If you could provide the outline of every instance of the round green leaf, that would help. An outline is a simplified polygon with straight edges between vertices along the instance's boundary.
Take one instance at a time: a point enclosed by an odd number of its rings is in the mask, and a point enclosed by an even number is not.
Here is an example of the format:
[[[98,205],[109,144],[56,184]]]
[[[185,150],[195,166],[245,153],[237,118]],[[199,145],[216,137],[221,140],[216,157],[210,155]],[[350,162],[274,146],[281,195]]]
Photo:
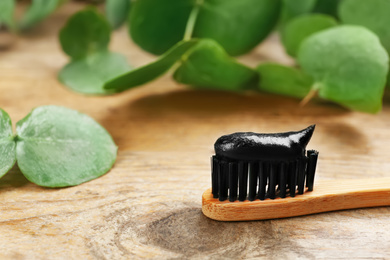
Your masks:
[[[103,16],[98,13],[95,9],[89,8],[73,15],[67,22],[60,32],[60,43],[65,53],[66,53],[74,59],[79,59],[96,52],[106,51],[110,39],[110,33],[111,31],[110,26]]]
[[[283,5],[281,15],[281,24],[284,26],[286,22],[298,16],[311,13],[323,14],[331,16],[337,18],[337,10],[340,0],[283,0]]]
[[[324,14],[329,15],[336,18],[338,17],[337,13],[339,4],[340,4],[341,0],[316,0],[316,4],[313,9],[312,12],[316,13],[320,13]]]
[[[17,131],[18,135],[16,153],[19,168],[28,180],[41,186],[50,187],[61,187],[77,185],[84,182],[94,179],[106,173],[112,166],[116,160],[117,148],[108,132],[94,120],[88,116],[67,108],[54,106],[44,106],[35,109],[23,119],[17,123]]]
[[[339,14],[340,18],[343,23],[348,24],[360,25],[365,27],[369,29],[378,35],[383,45],[389,53],[390,51],[390,0],[345,0],[340,3],[339,10]]]
[[[128,16],[130,9],[130,1],[132,0],[106,0],[105,12],[106,14],[107,19],[111,25],[113,29],[116,29],[120,27],[126,20]]]
[[[340,104],[351,109],[371,113],[376,113],[381,109],[382,99],[388,68],[388,56],[386,51],[381,45],[378,37],[366,28],[358,26],[349,26],[345,25],[332,28],[316,33],[304,40],[299,50],[298,57],[299,64],[306,73],[314,78],[320,96]]]
[[[82,59],[72,61],[61,70],[59,74],[59,80],[71,89],[78,92],[86,94],[103,95],[115,93],[114,92],[103,88],[104,84],[110,80],[118,76],[127,72],[131,69],[127,62],[125,57],[120,54],[105,51],[92,54]]]
[[[31,6],[27,9],[26,13],[24,14],[20,23],[21,30],[25,30],[30,28],[38,23],[55,11],[58,6],[64,1],[62,0],[49,0],[51,1],[43,0],[32,0]]]
[[[309,76],[305,74],[300,70],[294,68],[272,63],[265,63],[258,66],[257,69],[260,75],[260,81],[259,88],[261,91],[300,98],[305,97],[309,92],[313,84],[313,80]]]
[[[197,15],[191,17],[195,19],[194,26],[189,26],[188,30],[193,30],[193,36],[199,38],[210,38],[215,40],[224,47],[229,54],[238,55],[247,52],[254,47],[269,34],[277,21],[280,7],[280,0],[205,0],[138,0],[133,3],[129,19],[129,26],[132,39],[142,48],[149,52],[156,54],[162,54],[178,42],[183,39],[190,15],[194,11]]]
[[[316,1],[318,0],[283,0],[283,9],[289,10],[288,11],[288,13],[290,13],[294,15],[295,16],[301,15],[307,13],[308,13],[313,9],[316,4]]]
[[[333,17],[325,15],[319,14],[309,14],[296,17],[286,24],[282,31],[281,36],[283,44],[288,54],[294,57],[297,55],[300,45],[304,39],[313,34],[317,32],[337,25],[337,21]]]
[[[7,26],[7,27],[14,28],[14,17],[15,1],[13,0],[1,0],[0,3],[0,26],[3,24]]]
[[[138,44],[142,48],[147,51],[157,55],[162,54],[173,46],[178,42],[183,39],[187,21],[192,9],[195,4],[196,0],[166,0],[162,1],[154,0],[139,0],[132,3],[129,19],[129,26],[130,34],[134,42]]]
[[[4,176],[13,166],[16,160],[15,151],[15,142],[13,137],[11,120],[9,116],[5,111],[0,108],[0,177]]]
[[[281,20],[282,24],[297,16],[305,14],[310,13],[316,4],[317,0],[284,0],[282,1]]]
[[[208,38],[216,41],[231,55],[240,55],[248,52],[268,36],[276,24],[278,20],[281,5],[279,0],[205,0],[200,7],[199,14],[194,29],[193,36],[199,38]]]
[[[181,83],[191,85],[200,88],[230,90],[239,90],[247,87],[257,79],[257,75],[255,71],[239,63],[234,59],[229,56],[226,52],[218,43],[213,40],[208,40],[204,39],[187,54],[183,58],[182,63],[178,69],[174,72],[174,79]]]

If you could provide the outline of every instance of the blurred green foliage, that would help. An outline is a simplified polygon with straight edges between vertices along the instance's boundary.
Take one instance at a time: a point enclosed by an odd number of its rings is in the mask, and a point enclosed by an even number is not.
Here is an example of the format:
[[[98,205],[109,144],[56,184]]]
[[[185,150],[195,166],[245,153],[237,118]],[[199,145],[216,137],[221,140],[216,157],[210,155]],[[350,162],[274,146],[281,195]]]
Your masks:
[[[311,35],[322,30],[324,30],[337,25],[337,21],[332,17],[327,15],[319,14],[305,14],[294,18],[282,28],[281,33],[281,39],[286,51],[290,56],[295,57],[297,54],[302,41]]]
[[[106,82],[130,70],[130,67],[126,61],[126,58],[120,54],[109,52],[108,47],[110,39],[110,26],[103,16],[97,12],[94,8],[89,8],[74,14],[64,27],[60,32],[59,36],[61,45],[63,49],[71,58],[71,62],[62,69],[59,74],[59,80],[73,90],[81,93],[98,95],[111,94],[112,91],[103,88]]]
[[[333,101],[353,110],[371,113],[377,113],[382,108],[382,98],[387,76],[389,59],[386,50],[380,43],[379,39],[375,34],[364,27],[347,25],[343,25],[328,29],[312,35],[303,41],[298,53],[298,61],[303,71],[314,79],[313,89],[318,91],[320,97]]]
[[[109,94],[133,88],[151,81],[168,72],[172,72],[174,80],[198,88],[215,89],[233,91],[244,90],[250,88],[300,98],[316,90],[319,97],[333,101],[350,109],[373,113],[379,112],[388,65],[382,65],[388,56],[381,45],[390,52],[390,0],[194,0],[105,0],[105,18],[94,11],[95,18],[75,20],[80,14],[75,14],[60,35],[62,47],[72,60],[60,73],[59,77],[63,83],[72,89],[87,94]],[[264,40],[275,28],[280,33],[283,46],[288,54],[293,57],[298,57],[295,68],[276,64],[264,64],[255,69],[242,65],[231,56],[246,54]],[[127,25],[131,39],[145,51],[162,56],[151,64],[132,70],[121,55],[110,53],[107,49],[110,31],[123,25]],[[63,1],[56,0],[43,6],[44,0],[32,0],[32,4],[19,23],[13,21],[13,1],[3,0],[0,6],[0,23],[22,29],[30,28],[54,11]],[[324,64],[321,78],[314,68],[319,64]],[[342,54],[330,56],[328,48]],[[344,27],[344,24],[359,25],[363,27]],[[351,39],[344,38],[338,31],[346,33]],[[361,33],[362,37],[349,32]],[[380,41],[375,40],[375,34],[379,37]],[[339,66],[336,72],[332,66]]]

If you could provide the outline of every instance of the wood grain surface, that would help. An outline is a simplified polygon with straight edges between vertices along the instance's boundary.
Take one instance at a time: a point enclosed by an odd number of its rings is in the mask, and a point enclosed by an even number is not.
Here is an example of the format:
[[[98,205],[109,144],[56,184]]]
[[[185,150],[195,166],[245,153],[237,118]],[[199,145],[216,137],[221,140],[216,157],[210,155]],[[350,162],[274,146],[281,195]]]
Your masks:
[[[341,211],[287,219],[233,223],[210,220],[201,213],[201,194],[210,187],[210,172],[209,159],[213,152],[213,143],[220,135],[238,131],[271,132],[298,130],[314,123],[318,126],[309,147],[320,151],[316,180],[390,177],[390,96],[386,94],[383,111],[378,116],[352,112],[324,101],[314,101],[301,108],[298,100],[266,94],[250,93],[238,94],[210,91],[198,91],[179,85],[166,76],[150,84],[118,95],[107,97],[90,97],[71,92],[57,81],[57,72],[69,61],[58,45],[57,34],[69,15],[82,7],[79,3],[66,6],[32,31],[19,37],[11,49],[0,52],[0,106],[10,114],[14,123],[22,118],[34,107],[51,104],[73,108],[92,116],[110,132],[119,147],[118,159],[113,169],[102,177],[79,186],[61,189],[48,189],[29,183],[16,167],[0,180],[0,259],[244,259],[390,259],[390,207],[384,207]],[[111,50],[123,53],[135,68],[156,59],[132,43],[127,34],[126,27],[112,34]],[[291,60],[285,56],[276,36],[272,36],[251,53],[239,59],[250,66],[269,60],[291,64]]]

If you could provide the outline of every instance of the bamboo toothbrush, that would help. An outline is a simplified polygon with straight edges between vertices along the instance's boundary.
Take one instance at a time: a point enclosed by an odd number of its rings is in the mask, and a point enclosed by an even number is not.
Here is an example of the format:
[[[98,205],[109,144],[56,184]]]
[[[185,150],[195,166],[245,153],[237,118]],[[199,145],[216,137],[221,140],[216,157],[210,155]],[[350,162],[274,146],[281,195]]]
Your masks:
[[[295,197],[281,198],[251,201],[235,202],[224,201],[222,202],[214,198],[210,189],[204,192],[202,199],[202,211],[209,218],[222,221],[239,221],[260,220],[293,217],[318,213],[348,209],[384,206],[390,206],[390,178],[373,178],[367,179],[332,180],[319,182],[313,191],[302,194]]]
[[[209,218],[222,221],[242,221],[271,219],[291,217],[338,210],[390,205],[390,178],[376,179],[322,181],[313,189],[318,152],[313,150],[306,151],[306,147],[312,136],[315,126],[313,125],[300,131],[273,134],[237,133],[220,137],[215,144],[216,155],[212,157],[212,188],[204,192],[202,199],[202,211]]]

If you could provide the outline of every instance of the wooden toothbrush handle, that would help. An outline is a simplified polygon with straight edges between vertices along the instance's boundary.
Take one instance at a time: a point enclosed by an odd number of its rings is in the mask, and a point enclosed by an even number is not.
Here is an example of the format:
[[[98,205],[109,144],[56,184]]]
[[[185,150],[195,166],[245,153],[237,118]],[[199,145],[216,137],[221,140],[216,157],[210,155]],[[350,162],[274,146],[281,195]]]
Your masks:
[[[370,179],[356,179],[319,181],[315,185],[314,190],[310,192],[306,191],[304,194],[293,197],[272,199],[238,202],[229,202],[228,200],[221,202],[217,199],[214,199],[210,189],[204,192],[202,199],[202,211],[209,218],[222,221],[242,221],[272,219],[291,217],[338,210],[383,206],[390,206],[390,178],[372,178]]]

